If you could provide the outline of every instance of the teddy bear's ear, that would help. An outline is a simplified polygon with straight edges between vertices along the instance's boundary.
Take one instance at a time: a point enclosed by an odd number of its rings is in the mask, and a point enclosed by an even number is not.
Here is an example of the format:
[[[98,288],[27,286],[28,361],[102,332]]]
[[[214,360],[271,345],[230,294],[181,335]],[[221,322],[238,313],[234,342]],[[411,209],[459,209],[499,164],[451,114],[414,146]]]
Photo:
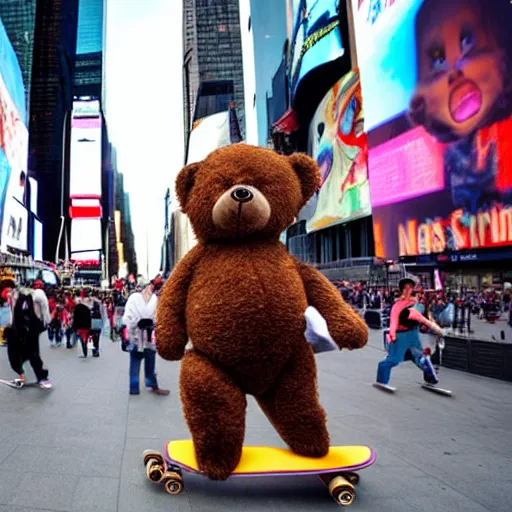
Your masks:
[[[294,153],[288,157],[290,162],[300,181],[304,206],[313,195],[320,185],[320,170],[316,161],[305,154],[301,153]]]
[[[190,192],[194,185],[196,175],[200,167],[200,163],[193,163],[183,168],[178,175],[176,179],[176,194],[182,209],[185,211],[188,199]]]

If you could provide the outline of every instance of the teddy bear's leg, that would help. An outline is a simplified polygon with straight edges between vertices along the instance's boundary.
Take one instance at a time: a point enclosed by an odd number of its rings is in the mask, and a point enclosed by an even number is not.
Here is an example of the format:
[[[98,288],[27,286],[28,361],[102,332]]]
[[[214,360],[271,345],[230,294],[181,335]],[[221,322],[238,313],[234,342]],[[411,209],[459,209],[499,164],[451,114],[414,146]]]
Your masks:
[[[180,378],[180,391],[184,414],[194,442],[196,455],[200,470],[210,478],[216,480],[224,480],[228,478],[239,462],[241,455],[245,431],[246,397],[227,375],[203,356],[194,351],[188,351],[182,359]]]
[[[307,346],[300,353],[296,354],[272,389],[263,395],[256,398],[261,408],[282,438],[294,452],[300,455],[311,457],[322,457],[328,453],[330,440],[326,425],[326,414],[319,402],[317,389],[316,368],[313,354]]]

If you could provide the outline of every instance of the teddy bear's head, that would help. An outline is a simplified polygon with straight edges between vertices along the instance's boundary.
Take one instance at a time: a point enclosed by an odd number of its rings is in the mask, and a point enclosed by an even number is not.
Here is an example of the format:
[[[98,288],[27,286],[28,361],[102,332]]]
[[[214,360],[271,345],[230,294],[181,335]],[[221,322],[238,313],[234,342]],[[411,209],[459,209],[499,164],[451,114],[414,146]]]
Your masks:
[[[303,154],[294,154],[290,156],[282,156],[271,150],[242,143],[224,147],[213,152],[203,161],[186,166],[179,174],[176,181],[176,191],[182,210],[188,215],[197,238],[203,242],[227,239],[275,238],[291,224],[298,213],[317,189],[320,181],[319,168],[313,159]]]

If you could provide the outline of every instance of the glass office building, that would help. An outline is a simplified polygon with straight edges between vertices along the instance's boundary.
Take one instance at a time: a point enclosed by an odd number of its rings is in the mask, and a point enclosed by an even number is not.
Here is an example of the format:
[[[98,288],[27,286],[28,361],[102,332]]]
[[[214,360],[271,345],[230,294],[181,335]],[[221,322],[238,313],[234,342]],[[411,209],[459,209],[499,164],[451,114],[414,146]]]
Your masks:
[[[185,131],[187,139],[195,120],[229,109],[229,102],[234,101],[243,137],[245,130],[243,70],[240,25],[239,4],[238,0],[184,0],[184,23],[183,27],[184,43],[184,63]]]
[[[33,54],[36,11],[36,0],[0,0],[0,18],[6,30],[7,34],[17,56],[22,72],[26,98],[27,112],[29,112]]]

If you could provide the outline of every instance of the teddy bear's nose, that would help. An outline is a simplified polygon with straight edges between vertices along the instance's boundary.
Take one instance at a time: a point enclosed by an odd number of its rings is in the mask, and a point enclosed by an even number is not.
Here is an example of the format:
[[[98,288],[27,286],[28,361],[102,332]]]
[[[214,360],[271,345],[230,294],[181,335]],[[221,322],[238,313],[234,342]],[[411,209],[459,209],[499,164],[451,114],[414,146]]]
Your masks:
[[[236,189],[231,193],[231,197],[236,201],[242,203],[248,202],[252,200],[254,196],[252,192],[246,188],[242,187],[240,187]]]

